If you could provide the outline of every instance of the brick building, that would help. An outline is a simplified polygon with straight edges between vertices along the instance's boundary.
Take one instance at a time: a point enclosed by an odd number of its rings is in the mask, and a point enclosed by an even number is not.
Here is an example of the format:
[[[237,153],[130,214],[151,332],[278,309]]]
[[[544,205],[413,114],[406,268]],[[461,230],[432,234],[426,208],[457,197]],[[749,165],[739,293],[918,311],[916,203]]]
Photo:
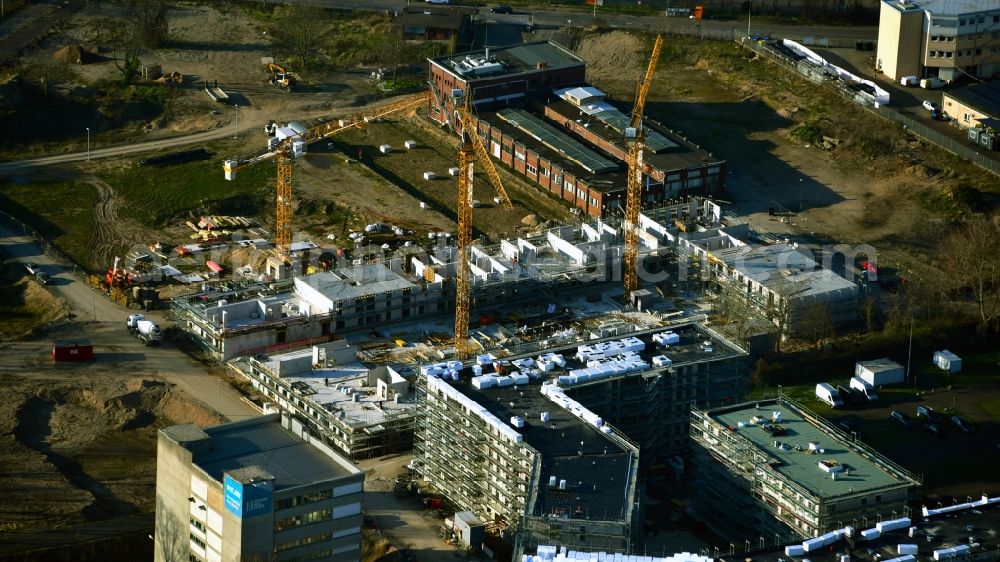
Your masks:
[[[454,114],[453,92],[471,90],[475,104],[477,128],[489,152],[498,160],[537,183],[540,187],[595,218],[621,212],[627,184],[627,150],[622,136],[630,117],[605,100],[605,95],[584,82],[585,62],[573,53],[553,42],[538,42],[492,50],[454,55],[430,60],[430,82],[433,95],[428,114],[437,122],[459,130]],[[666,128],[647,120],[643,204],[659,205],[679,196],[716,194],[724,190],[725,162]]]

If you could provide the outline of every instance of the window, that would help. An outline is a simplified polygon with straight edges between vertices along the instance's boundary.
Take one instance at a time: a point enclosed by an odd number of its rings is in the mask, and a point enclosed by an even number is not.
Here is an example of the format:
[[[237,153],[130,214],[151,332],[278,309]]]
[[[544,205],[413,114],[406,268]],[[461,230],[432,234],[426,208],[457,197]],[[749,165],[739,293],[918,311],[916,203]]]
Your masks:
[[[190,517],[190,525],[197,529],[203,533],[206,532],[206,527],[204,523],[194,517]]]
[[[526,173],[529,174],[533,175],[537,173],[537,171],[535,167],[531,165],[527,164],[526,165]]]
[[[204,549],[206,546],[205,542],[203,541],[197,536],[193,534],[189,535],[191,541],[200,547]]]
[[[325,558],[332,556],[332,551],[333,550],[329,549],[322,550],[306,554],[297,557],[286,559],[286,562],[305,562]]]
[[[514,153],[516,158],[523,161],[525,160],[525,154],[515,149]]]
[[[331,520],[331,510],[329,508],[311,512],[305,514],[288,517],[277,521],[275,524],[275,531],[280,531],[304,525]]]
[[[282,499],[275,502],[275,511],[280,510],[325,500],[332,498],[332,489],[325,489],[300,496]]]
[[[330,540],[331,534],[328,532],[306,537],[301,539],[280,543],[275,545],[274,550],[276,552],[280,552],[294,548],[307,545]]]

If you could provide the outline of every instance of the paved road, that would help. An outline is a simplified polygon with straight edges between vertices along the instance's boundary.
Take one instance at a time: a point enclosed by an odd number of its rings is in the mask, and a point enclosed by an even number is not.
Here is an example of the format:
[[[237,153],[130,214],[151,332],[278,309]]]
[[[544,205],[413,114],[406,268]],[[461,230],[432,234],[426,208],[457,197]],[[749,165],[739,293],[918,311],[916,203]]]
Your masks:
[[[29,236],[24,235],[3,217],[0,221],[0,247],[6,255],[21,263],[32,262],[38,264],[53,277],[48,289],[67,303],[73,314],[81,333],[93,338],[99,353],[102,345],[114,350],[110,362],[120,364],[122,369],[134,369],[138,372],[158,376],[173,384],[193,398],[211,407],[230,420],[239,420],[259,413],[241,399],[240,395],[217,377],[207,372],[205,368],[168,343],[157,347],[146,347],[128,333],[124,326],[124,320],[131,311],[103,297],[42,252],[38,244]],[[167,327],[162,315],[153,315],[163,326]],[[37,342],[29,342],[25,345],[38,346]]]
[[[698,28],[707,35],[718,36],[734,32],[737,38],[747,32],[746,20],[689,20],[684,18],[661,15],[639,16],[610,13],[602,14],[599,7],[595,19],[613,27],[653,30],[685,29],[697,34]],[[843,40],[875,40],[877,36],[877,26],[805,26],[773,25],[764,21],[755,22],[751,16],[751,34],[770,34],[777,37],[799,39],[807,37]],[[534,26],[569,26],[590,25],[595,21],[594,12],[586,7],[581,9],[535,10],[530,15]],[[285,3],[303,3],[326,8],[381,11],[399,11],[408,4],[421,5],[419,1],[395,0],[297,0],[290,2],[286,0]],[[484,7],[478,17],[504,23],[523,22],[526,14],[517,14],[510,16],[489,13]]]
[[[95,160],[103,158],[115,157],[167,148],[174,148],[186,145],[211,141],[233,136],[235,129],[235,127],[226,127],[187,135],[106,148],[92,149],[89,154],[89,158]],[[0,163],[0,174],[7,173],[15,173],[33,168],[82,161],[88,159],[88,151],[79,151],[51,156],[24,160]],[[248,123],[243,125],[248,128]]]

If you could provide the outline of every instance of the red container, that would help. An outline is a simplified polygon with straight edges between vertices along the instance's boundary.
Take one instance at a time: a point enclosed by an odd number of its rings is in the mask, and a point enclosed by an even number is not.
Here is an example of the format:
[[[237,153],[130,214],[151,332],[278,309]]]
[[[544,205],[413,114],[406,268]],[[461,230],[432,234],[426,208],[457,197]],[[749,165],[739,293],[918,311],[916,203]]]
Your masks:
[[[54,361],[89,361],[93,359],[93,346],[89,340],[85,339],[69,339],[65,340],[56,340],[53,345],[52,354]]]
[[[434,498],[429,500],[429,507],[432,509],[439,509],[441,506],[441,499]]]
[[[206,262],[206,266],[215,274],[221,274],[223,271],[223,267],[213,261],[210,260]]]

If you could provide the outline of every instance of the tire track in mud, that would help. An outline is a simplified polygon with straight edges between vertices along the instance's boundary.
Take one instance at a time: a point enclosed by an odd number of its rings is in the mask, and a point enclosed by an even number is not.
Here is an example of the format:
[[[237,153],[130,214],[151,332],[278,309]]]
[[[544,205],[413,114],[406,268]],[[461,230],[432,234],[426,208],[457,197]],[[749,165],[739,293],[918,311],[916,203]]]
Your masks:
[[[84,181],[96,189],[97,195],[93,211],[95,230],[95,241],[92,255],[95,263],[111,265],[114,255],[128,242],[122,234],[121,225],[118,217],[119,201],[112,187],[102,180],[92,177]]]

